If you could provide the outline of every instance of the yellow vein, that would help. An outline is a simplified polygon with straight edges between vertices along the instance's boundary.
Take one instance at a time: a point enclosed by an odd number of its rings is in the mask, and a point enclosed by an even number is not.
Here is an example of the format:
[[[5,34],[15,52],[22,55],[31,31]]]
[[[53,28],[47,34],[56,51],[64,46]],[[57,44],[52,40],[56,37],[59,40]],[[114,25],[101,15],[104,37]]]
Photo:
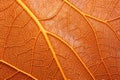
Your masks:
[[[49,41],[48,35],[47,35],[45,30],[37,18],[30,10],[21,0],[17,0],[18,4],[22,6],[25,11],[29,14],[38,26],[43,34],[47,42],[48,46],[49,46],[53,56],[58,66],[58,68],[59,68],[64,79],[64,80],[68,80],[67,79],[61,66],[55,52],[52,45],[51,44],[50,39]]]
[[[61,38],[58,36],[50,32],[47,32],[48,34],[56,38],[62,42],[66,45],[72,50],[75,55],[80,61],[85,68],[94,80],[96,79],[94,77],[88,68],[83,61],[78,54],[70,44],[69,44]]]
[[[101,51],[100,50],[100,46],[98,44],[97,33],[96,35],[95,31],[93,27],[89,22],[85,16],[84,17],[85,19],[90,26],[94,34],[97,46],[100,57],[106,70],[110,78],[111,79],[112,79],[110,75],[110,73],[102,57]]]
[[[88,21],[85,16],[87,15],[84,15],[85,14],[81,12],[81,11],[68,1],[66,0],[65,1],[65,2],[77,11],[82,15],[83,15],[84,19],[85,19],[90,26],[93,31],[95,35],[96,41],[96,43],[98,43],[97,36],[95,33],[95,32],[92,26]],[[101,59],[109,75],[109,76],[111,80],[111,77],[109,71],[106,66],[104,61],[103,60],[101,56]],[[100,53],[100,57],[101,55],[101,54],[99,46],[97,45],[99,53]],[[88,17],[92,18],[96,20],[96,19],[92,17],[88,16]],[[97,20],[98,21],[102,22],[104,21]],[[104,22],[104,23],[105,23],[106,22]]]
[[[16,67],[5,61],[1,60],[0,59],[0,63],[1,61],[2,63],[7,65],[20,72],[27,75],[28,76],[34,79],[35,80],[39,80],[30,74],[24,71],[23,71]]]
[[[120,39],[119,38],[118,35],[116,33],[112,28],[110,24],[106,20],[105,22],[102,22],[103,24],[107,25],[108,28],[111,29],[115,36],[120,41]],[[94,18],[91,18],[92,17],[86,16],[86,15],[83,16],[88,17],[95,20]],[[99,22],[101,22],[100,20]],[[97,20],[98,21],[98,20]]]
[[[64,0],[67,4],[77,11],[83,15],[83,13],[81,13],[81,11],[68,1],[66,0]],[[95,80],[95,78],[88,68],[87,67],[83,62],[84,67],[85,65],[86,67],[85,67],[93,79]],[[79,58],[79,55],[78,58],[80,59],[82,58]],[[77,55],[76,54],[76,56],[77,56]],[[82,61],[83,60],[81,60],[81,61]]]
[[[90,18],[94,19],[103,23],[106,23],[106,21],[102,21],[91,16],[87,15],[83,13],[76,7],[71,3],[69,1],[65,0],[64,1],[74,9],[80,13],[82,15],[83,15],[84,18],[90,26],[93,31],[95,35],[96,41],[97,44],[98,42],[97,37],[94,30],[92,26],[88,21],[86,18],[86,17],[90,17]],[[104,60],[103,62],[103,58],[102,61],[109,75],[109,76],[111,80],[111,77],[109,71],[106,66]],[[99,46],[97,45],[99,53],[100,53],[100,57],[101,55],[101,54]],[[102,57],[101,56],[101,58],[102,58]]]
[[[3,80],[7,80],[11,78],[18,73],[20,72],[18,71],[16,71],[16,72],[12,74]]]
[[[120,18],[120,16],[117,17],[106,21],[109,22],[116,20]]]
[[[105,24],[109,27],[107,28],[110,28],[113,32],[119,41],[120,41],[120,39],[119,39],[117,34],[116,33],[112,28],[110,24],[108,22],[112,21],[111,19],[110,21],[108,20],[104,21],[97,19],[94,17],[83,13],[78,9],[75,10],[79,10],[79,11],[82,15],[90,18],[96,20]],[[112,19],[114,20],[120,18],[119,16],[118,18]],[[73,6],[73,8],[74,8],[74,7]]]
[[[107,22],[105,21],[104,21],[92,16],[84,13],[81,11],[80,10],[80,9],[75,6],[75,5],[71,3],[67,0],[64,0],[64,2],[65,2],[74,9],[79,12],[83,15],[87,16],[94,19],[99,21],[102,22]]]

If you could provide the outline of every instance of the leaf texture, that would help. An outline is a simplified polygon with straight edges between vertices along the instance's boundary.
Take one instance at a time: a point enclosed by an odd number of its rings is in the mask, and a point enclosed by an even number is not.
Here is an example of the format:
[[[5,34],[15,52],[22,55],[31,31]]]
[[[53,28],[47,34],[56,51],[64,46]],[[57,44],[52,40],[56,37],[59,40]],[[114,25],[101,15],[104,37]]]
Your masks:
[[[120,10],[120,0],[0,0],[0,80],[120,80]]]

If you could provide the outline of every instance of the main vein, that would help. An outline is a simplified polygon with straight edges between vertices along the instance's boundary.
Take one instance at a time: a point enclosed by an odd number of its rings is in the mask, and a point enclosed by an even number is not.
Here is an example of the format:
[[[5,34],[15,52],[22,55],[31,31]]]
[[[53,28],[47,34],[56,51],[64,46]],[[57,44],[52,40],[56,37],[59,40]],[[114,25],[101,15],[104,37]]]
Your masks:
[[[38,19],[26,5],[20,0],[16,0],[20,6],[22,6],[23,9],[27,12],[30,17],[32,17],[32,18],[38,26],[41,31],[43,34],[49,47],[56,62],[58,66],[58,68],[59,68],[62,75],[64,79],[64,80],[68,80],[67,79],[62,68],[58,59],[52,45],[51,44],[51,43],[46,32],[46,31],[41,24]]]

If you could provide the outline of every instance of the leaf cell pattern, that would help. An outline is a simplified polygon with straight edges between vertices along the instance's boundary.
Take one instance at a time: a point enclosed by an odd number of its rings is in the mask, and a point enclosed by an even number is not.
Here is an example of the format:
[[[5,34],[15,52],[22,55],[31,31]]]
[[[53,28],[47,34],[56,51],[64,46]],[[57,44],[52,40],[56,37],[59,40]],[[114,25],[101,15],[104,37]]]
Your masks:
[[[0,80],[120,80],[120,0],[0,0]]]

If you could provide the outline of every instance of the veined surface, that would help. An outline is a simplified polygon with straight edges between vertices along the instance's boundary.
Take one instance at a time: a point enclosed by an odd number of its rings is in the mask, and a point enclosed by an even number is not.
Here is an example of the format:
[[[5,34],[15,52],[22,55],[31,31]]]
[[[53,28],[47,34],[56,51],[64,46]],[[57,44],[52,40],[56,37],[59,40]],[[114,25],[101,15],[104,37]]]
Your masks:
[[[11,0],[3,1],[5,0],[0,0],[0,71],[1,77],[0,75],[0,80],[16,80],[20,79],[25,80],[119,80],[120,78],[120,20],[120,0]]]

